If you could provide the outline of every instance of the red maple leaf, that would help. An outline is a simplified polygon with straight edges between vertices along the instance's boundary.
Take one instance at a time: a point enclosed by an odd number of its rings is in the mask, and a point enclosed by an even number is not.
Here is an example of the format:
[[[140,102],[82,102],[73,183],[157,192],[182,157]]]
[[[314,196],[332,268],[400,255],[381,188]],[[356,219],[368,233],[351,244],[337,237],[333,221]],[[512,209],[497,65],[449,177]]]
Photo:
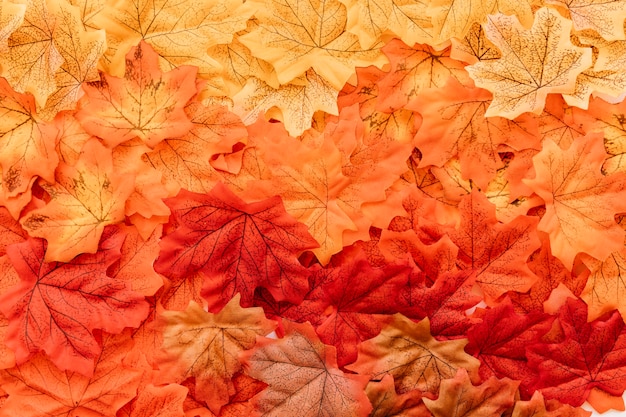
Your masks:
[[[561,326],[564,337],[559,343],[543,344],[536,344],[528,348],[527,354],[530,366],[539,370],[532,388],[541,391],[546,398],[553,398],[573,406],[580,406],[586,399],[593,387],[597,387],[614,396],[621,396],[626,388],[626,333],[621,315],[616,309],[591,322],[587,322],[587,305],[581,300],[568,299],[559,311],[558,322]]]
[[[530,397],[532,390],[527,389],[536,372],[527,364],[526,347],[540,342],[542,336],[550,330],[555,317],[542,312],[535,312],[525,315],[516,314],[511,303],[507,301],[485,312],[482,322],[475,325],[466,333],[470,343],[464,348],[466,352],[478,358],[481,362],[479,373],[483,380],[493,376],[500,378],[506,377],[521,381],[520,390],[523,396]]]
[[[23,364],[37,351],[44,351],[59,369],[79,372],[91,377],[94,367],[94,360],[99,354],[101,349],[93,335],[93,329],[101,329],[111,333],[119,333],[126,327],[137,327],[148,313],[148,305],[140,294],[133,292],[125,282],[106,276],[106,270],[119,256],[119,247],[124,235],[116,234],[110,239],[103,238],[98,253],[80,255],[68,263],[55,262],[47,263],[43,261],[46,245],[43,239],[32,239],[7,247],[7,253],[22,281],[0,297],[0,310],[9,320],[6,344],[15,351],[17,364]]]
[[[217,312],[238,292],[242,293],[241,304],[245,307],[251,306],[255,289],[260,286],[267,288],[276,299],[299,302],[308,288],[307,271],[298,261],[297,257],[304,251],[318,246],[317,242],[309,235],[305,226],[286,213],[279,196],[249,204],[235,196],[225,185],[219,184],[208,194],[198,194],[182,190],[177,197],[166,200],[178,225],[178,229],[161,240],[161,253],[155,264],[155,270],[173,279],[180,279],[200,271],[206,274],[203,295],[209,303],[211,312]]]

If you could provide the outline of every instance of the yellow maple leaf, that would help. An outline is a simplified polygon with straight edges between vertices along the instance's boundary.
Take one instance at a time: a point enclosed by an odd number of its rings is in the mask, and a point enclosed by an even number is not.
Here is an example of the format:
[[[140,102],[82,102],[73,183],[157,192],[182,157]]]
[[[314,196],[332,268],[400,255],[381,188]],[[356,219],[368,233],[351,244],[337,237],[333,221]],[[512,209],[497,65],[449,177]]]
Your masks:
[[[235,104],[234,111],[241,116],[244,123],[250,124],[256,121],[259,115],[269,110],[273,107],[277,107],[282,111],[283,121],[289,134],[295,137],[300,135],[305,130],[311,127],[311,122],[313,115],[316,111],[321,110],[334,115],[338,115],[337,100],[338,91],[336,90],[313,70],[308,70],[304,76],[299,78],[297,83],[284,84],[277,88],[273,88],[264,82],[256,78],[250,78],[243,89],[233,98]]]
[[[484,23],[487,19],[487,15],[499,13],[517,16],[523,26],[528,26],[532,23],[533,15],[530,2],[529,0],[431,0],[427,15],[432,16],[433,28],[435,39],[431,44],[443,43],[452,38],[457,38],[461,39],[467,35],[474,23]]]
[[[626,18],[626,0],[547,0],[546,3],[561,6],[569,11],[569,17],[573,23],[574,28],[579,31],[587,29],[594,30],[607,40],[626,40],[624,29],[624,21]]]
[[[359,37],[359,41],[362,47],[372,47],[384,33],[390,32],[401,38],[406,44],[425,43],[432,41],[432,25],[427,10],[428,3],[424,1],[398,0],[371,0],[367,1],[351,0],[339,0],[348,8],[347,23],[347,30]]]
[[[246,2],[242,0],[206,0],[202,1],[188,0],[173,2],[166,0],[108,0],[103,12],[93,18],[93,22],[100,28],[104,28],[108,36],[117,40],[115,48],[107,52],[110,60],[109,68],[112,75],[120,76],[123,72],[125,53],[133,46],[143,39],[154,48],[161,58],[160,63],[166,71],[182,65],[193,65],[199,67],[199,74],[204,77],[211,76],[216,73],[219,66],[206,52],[208,48],[218,44],[226,44],[232,42],[233,34],[246,27],[246,21],[254,12],[254,2]]]
[[[10,35],[23,23],[26,7],[24,4],[14,4],[6,0],[2,0],[0,3],[0,52],[4,53],[7,49],[7,41]]]
[[[626,283],[622,277],[626,272],[626,248],[622,247],[619,251],[612,253],[606,260],[602,262],[588,256],[584,256],[584,262],[591,271],[585,288],[580,296],[588,304],[588,321],[594,320],[603,314],[614,309],[618,309],[623,317],[626,317],[626,303],[624,302],[626,295]]]
[[[63,63],[63,58],[54,43],[54,38],[56,23],[56,18],[48,8],[46,0],[24,0],[20,3],[26,6],[22,25],[14,31],[8,39],[8,50],[0,55],[0,63],[2,67],[2,74],[17,92],[29,92],[33,94],[38,106],[43,106],[49,96],[56,88],[55,74]]]
[[[488,16],[488,23],[484,26],[487,36],[500,50],[502,55],[500,59],[476,63],[466,68],[476,85],[492,92],[494,96],[493,100],[486,113],[485,117],[500,116],[512,119],[525,112],[532,112],[538,114],[542,111],[548,93],[573,93],[577,75],[592,65],[591,48],[582,48],[574,46],[570,40],[571,21],[560,16],[556,11],[546,8],[540,8],[535,15],[535,20],[531,28],[527,30],[521,25],[516,17],[499,14]]]
[[[84,30],[78,8],[67,3],[60,1],[54,4],[53,9],[57,22],[54,35],[54,44],[61,55],[64,62],[55,74],[56,90],[51,93],[46,102],[44,107],[38,109],[41,116],[48,119],[54,117],[60,110],[74,109],[78,100],[82,94],[81,85],[85,82],[100,80],[97,68],[98,61],[106,49],[106,36],[104,30]]]
[[[346,31],[347,10],[345,6],[337,0],[313,0],[305,2],[294,0],[266,0],[256,14],[260,25],[254,30],[240,37],[240,41],[250,49],[253,55],[272,63],[276,71],[279,82],[287,83],[302,75],[311,68],[333,86],[336,90],[340,90],[348,79],[353,75],[355,66],[382,65],[387,61],[376,45],[366,48],[361,47],[357,36]]]
[[[594,66],[584,71],[577,77],[575,89],[571,94],[564,94],[563,97],[568,105],[587,109],[589,104],[589,98],[591,94],[595,95],[600,94],[604,97],[608,97],[619,98],[626,90],[626,41],[608,41],[597,35],[588,35],[584,36],[580,36],[578,40],[587,45],[593,45],[598,52],[594,60]]]
[[[44,207],[35,209],[19,220],[23,228],[32,236],[44,238],[48,243],[45,258],[46,262],[58,261],[66,263],[80,253],[95,253],[105,225],[117,223],[124,218],[124,209],[126,200],[134,190],[134,178],[117,175],[113,170],[111,151],[106,149],[95,137],[83,146],[82,152],[75,166],[69,166],[61,163],[56,172],[56,183],[45,183],[41,186],[47,191],[51,199]]]

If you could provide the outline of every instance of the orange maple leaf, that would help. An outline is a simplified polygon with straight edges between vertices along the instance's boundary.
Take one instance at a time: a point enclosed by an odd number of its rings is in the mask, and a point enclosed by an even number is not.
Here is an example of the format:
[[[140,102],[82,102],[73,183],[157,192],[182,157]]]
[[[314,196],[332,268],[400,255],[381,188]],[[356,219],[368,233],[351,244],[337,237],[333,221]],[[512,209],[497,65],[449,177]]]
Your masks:
[[[183,108],[196,92],[196,69],[188,66],[177,68],[165,73],[160,70],[158,63],[158,54],[143,40],[128,52],[127,57],[125,74],[123,79],[104,74],[101,81],[88,83],[83,86],[87,95],[79,103],[80,111],[75,115],[86,131],[101,138],[107,146],[113,147],[136,136],[140,138],[152,148],[166,137],[182,136],[193,127]]]

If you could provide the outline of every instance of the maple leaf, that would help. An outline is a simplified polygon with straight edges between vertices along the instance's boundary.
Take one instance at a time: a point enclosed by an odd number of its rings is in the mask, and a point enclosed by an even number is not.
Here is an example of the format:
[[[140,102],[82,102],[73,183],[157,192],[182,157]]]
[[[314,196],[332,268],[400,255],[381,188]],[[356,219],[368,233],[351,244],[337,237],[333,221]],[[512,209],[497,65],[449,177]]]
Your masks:
[[[506,224],[498,223],[495,217],[495,209],[479,191],[473,190],[471,194],[463,198],[459,206],[461,213],[461,221],[460,228],[449,233],[450,238],[459,247],[459,254],[457,263],[461,269],[472,269],[476,271],[476,280],[483,292],[486,302],[491,303],[508,290],[523,292],[528,290],[538,278],[528,268],[526,262],[529,256],[540,247],[540,242],[535,232],[537,225],[537,219],[529,216],[520,216]]]
[[[195,396],[205,401],[213,413],[217,414],[222,406],[229,402],[229,394],[234,388],[230,379],[242,369],[237,354],[254,346],[257,335],[263,336],[275,329],[275,323],[266,319],[261,308],[239,308],[240,295],[235,295],[218,314],[207,313],[196,303],[191,301],[184,312],[166,311],[161,314],[159,327],[163,330],[163,349],[166,353],[156,358],[160,371],[160,379],[166,381],[181,382],[191,376],[195,377],[196,385]]]
[[[336,416],[355,417],[367,417],[372,409],[364,390],[367,381],[367,377],[343,373],[337,366],[335,348],[321,343],[309,323],[300,324],[285,322],[285,337],[277,340],[266,338],[259,338],[254,348],[240,355],[245,370],[247,374],[268,384],[268,387],[252,400],[256,407],[256,415],[270,416],[297,415],[304,417],[332,417]]]
[[[417,44],[412,47],[408,46],[399,40],[395,39],[385,45],[382,50],[389,59],[391,64],[391,69],[387,74],[378,84],[381,92],[377,109],[382,110],[404,108],[415,111],[415,106],[421,102],[417,97],[422,91],[428,88],[443,88],[450,76],[463,84],[470,83],[469,79],[462,63],[450,58],[450,48],[446,48],[440,51],[434,49],[428,45],[421,45]]]
[[[548,93],[573,93],[577,75],[592,65],[591,48],[574,47],[569,38],[572,23],[550,8],[541,8],[535,14],[533,26],[528,30],[521,25],[516,17],[499,14],[489,16],[484,27],[487,37],[499,48],[502,55],[500,59],[480,62],[465,67],[475,84],[492,92],[494,97],[485,115],[486,117],[499,116],[512,119],[524,112],[532,112],[539,114],[543,108]]]
[[[130,47],[136,45],[142,40],[148,43],[158,54],[161,66],[169,70],[184,65],[192,65],[198,67],[200,75],[206,77],[216,72],[216,62],[207,55],[207,49],[218,44],[227,44],[232,41],[234,33],[245,28],[247,19],[254,13],[254,2],[217,0],[201,1],[187,0],[172,2],[165,0],[116,0],[108,1],[102,12],[91,19],[98,28],[105,28],[109,41],[116,40],[117,48],[109,52],[110,70],[114,75],[121,75],[124,56]]]
[[[186,387],[176,384],[170,384],[162,386],[156,386],[149,384],[142,389],[134,400],[117,413],[116,417],[184,417],[183,403],[187,395],[188,390]]]
[[[523,396],[529,396],[533,392],[528,388],[536,375],[535,370],[528,366],[526,354],[527,347],[539,342],[544,335],[549,332],[554,321],[555,317],[542,312],[534,312],[524,315],[519,315],[514,312],[513,306],[509,301],[505,301],[494,308],[487,310],[482,317],[482,322],[476,324],[467,331],[468,343],[464,350],[479,359],[481,364],[479,370],[482,381],[493,376],[500,378],[507,377],[521,382],[520,390]]]
[[[54,42],[54,38],[56,23],[56,17],[49,9],[46,0],[24,0],[25,11],[22,24],[12,32],[7,41],[8,49],[0,55],[0,62],[3,74],[16,91],[32,93],[38,106],[44,106],[49,95],[56,90],[55,74],[63,63],[63,58]]]
[[[432,26],[427,10],[427,2],[419,1],[415,2],[404,0],[374,0],[366,2],[362,2],[355,0],[340,0],[348,9],[346,30],[358,36],[360,45],[366,48],[375,45],[382,35],[391,32],[398,36],[405,44],[425,43],[432,40],[433,36],[431,32]]]
[[[10,396],[0,411],[0,415],[7,416],[19,415],[26,417],[39,417],[43,415],[76,417],[83,416],[111,416],[126,403],[135,397],[140,380],[143,371],[122,362],[129,348],[126,335],[116,336],[107,335],[102,337],[102,351],[95,358],[95,365],[93,376],[87,377],[75,372],[59,370],[56,366],[40,354],[23,364],[0,372],[0,385]]]
[[[0,3],[0,27],[2,28],[0,31],[0,49],[4,54],[8,48],[8,44],[7,42],[12,33],[22,25],[26,9],[26,4],[16,4],[12,3],[7,0],[2,0]]]
[[[422,153],[422,158],[417,168],[423,168],[429,165],[441,166],[457,154],[460,161],[463,178],[470,179],[482,188],[486,188],[488,183],[503,165],[498,153],[498,145],[505,143],[516,149],[534,148],[541,149],[535,120],[527,116],[521,116],[513,121],[498,117],[485,117],[488,105],[491,99],[490,93],[482,89],[464,87],[451,77],[443,89],[432,89],[425,91],[417,97],[417,104],[412,108],[423,116],[422,126],[415,137],[414,143]]]
[[[577,253],[584,252],[602,261],[606,259],[611,253],[620,249],[624,242],[624,231],[615,223],[614,214],[626,211],[623,192],[626,179],[626,174],[618,173],[606,176],[599,172],[606,155],[600,134],[589,134],[579,138],[565,151],[549,139],[544,141],[543,150],[532,159],[537,177],[531,180],[525,179],[524,182],[545,201],[546,211],[538,225],[537,229],[549,233],[552,253],[563,262],[566,267],[570,269]]]
[[[400,314],[395,314],[390,322],[384,327],[379,335],[360,344],[357,361],[345,368],[356,372],[361,375],[369,375],[372,380],[381,380],[386,373],[392,375],[395,381],[396,391],[402,394],[414,389],[424,392],[436,393],[442,380],[453,376],[458,368],[466,368],[473,374],[479,365],[479,361],[463,352],[467,340],[458,340],[438,342],[430,335],[430,327],[428,318],[416,323]]]
[[[625,295],[626,287],[622,277],[624,269],[626,268],[626,249],[623,247],[617,251],[612,253],[602,262],[587,256],[583,259],[584,264],[590,269],[590,274],[585,287],[580,296],[587,304],[589,313],[588,320],[591,321],[612,310],[618,309],[622,315],[622,317],[626,317],[626,311],[623,300]]]
[[[478,22],[473,23],[468,32],[462,39],[456,38],[451,39],[450,57],[456,60],[462,61],[471,64],[481,61],[487,61],[501,58],[500,52],[492,42],[487,37],[483,28]]]
[[[222,184],[218,184],[208,195],[195,194],[182,190],[177,197],[166,201],[179,225],[175,231],[163,238],[161,243],[162,251],[155,265],[156,271],[173,278],[179,278],[201,270],[209,275],[202,293],[209,302],[211,311],[218,311],[237,292],[242,293],[242,305],[251,306],[254,290],[258,286],[264,286],[278,299],[298,302],[307,288],[306,269],[297,260],[301,252],[318,245],[307,232],[304,225],[298,223],[285,212],[279,196],[247,205]]]
[[[607,40],[622,40],[626,39],[623,25],[626,18],[626,3],[622,0],[548,0],[547,3],[561,6],[569,12],[569,18],[572,20],[575,30],[582,31],[586,29],[592,29],[598,33]]]
[[[6,255],[6,250],[10,245],[23,242],[28,236],[17,221],[12,217],[6,208],[0,206],[0,256]]]
[[[590,417],[593,413],[579,408],[574,408],[568,405],[564,405],[555,400],[544,401],[544,398],[540,391],[535,391],[532,397],[529,401],[516,401],[512,413],[512,417]]]
[[[78,161],[72,166],[61,163],[57,169],[54,184],[40,184],[48,193],[51,199],[44,207],[35,209],[20,219],[22,226],[32,236],[46,238],[48,245],[45,258],[46,262],[55,261],[67,262],[80,253],[95,253],[101,235],[106,225],[117,223],[124,218],[124,205],[133,188],[133,181],[117,175],[113,172],[110,152],[94,138],[84,145]]]
[[[2,312],[9,320],[7,343],[16,352],[16,363],[22,364],[38,351],[45,351],[56,366],[64,370],[71,370],[91,376],[93,369],[93,360],[98,356],[100,349],[92,334],[94,329],[102,329],[112,333],[119,333],[126,327],[137,327],[147,314],[147,305],[142,296],[130,290],[124,282],[106,276],[106,269],[119,255],[119,249],[103,247],[97,254],[82,254],[69,263],[44,263],[45,242],[40,239],[30,239],[22,243],[12,245],[6,250],[11,262],[19,275],[21,282],[2,295]],[[106,241],[107,246],[116,246],[120,238],[114,237]]]
[[[366,387],[365,391],[373,407],[370,417],[430,417],[430,414],[422,401],[418,391],[411,391],[405,394],[397,395],[395,391],[393,376],[385,375],[380,382],[370,381]]]
[[[121,254],[120,259],[116,260],[107,270],[107,275],[114,278],[130,283],[132,290],[146,296],[152,296],[159,289],[163,286],[163,280],[160,275],[155,272],[153,268],[153,263],[157,257],[159,252],[159,242],[162,232],[162,226],[158,225],[150,236],[144,240],[135,227],[122,225],[118,225],[121,233],[125,234],[125,238],[120,250]]]
[[[575,139],[585,135],[584,127],[588,126],[593,117],[586,112],[581,111],[566,104],[562,96],[555,94],[550,94],[547,98],[545,107],[543,113],[536,118],[539,130],[539,134],[544,140],[549,139],[556,143],[563,149],[567,149]]]
[[[255,122],[260,115],[274,107],[280,108],[282,115],[282,119],[289,134],[295,137],[302,134],[306,129],[310,128],[313,115],[316,111],[324,111],[330,114],[338,114],[336,98],[339,92],[313,70],[308,70],[303,76],[288,84],[284,84],[275,89],[263,81],[254,77],[249,79],[241,91],[232,98],[235,104],[234,112],[241,115],[243,122],[247,124]]]
[[[592,388],[597,387],[613,396],[621,396],[626,388],[626,367],[623,352],[626,347],[626,334],[623,330],[625,325],[618,311],[613,311],[591,322],[587,322],[587,307],[582,300],[568,299],[559,312],[558,320],[564,335],[563,340],[557,343],[532,345],[528,348],[527,355],[530,367],[538,369],[538,373],[533,388],[541,391],[546,398],[553,398],[576,407],[581,405],[586,399]]]
[[[524,26],[529,26],[532,21],[533,14],[531,6],[531,1],[527,0],[518,1],[512,0],[489,0],[485,1],[475,0],[434,0],[429,3],[429,7],[427,13],[431,18],[434,26],[433,30],[436,40],[430,43],[435,45],[456,37],[460,39],[466,36],[474,23],[482,23],[489,18],[487,15],[493,15],[497,13],[516,16],[521,21]]]
[[[59,161],[58,157],[55,151],[56,140],[58,132],[54,125],[43,122],[35,113],[35,103],[32,95],[16,93],[4,78],[0,78],[0,110],[3,116],[0,122],[0,166],[2,170],[2,188],[8,197],[14,197],[27,191],[35,177],[40,177],[49,182],[54,182],[54,171]]]
[[[266,0],[255,14],[260,24],[252,31],[239,37],[240,41],[251,50],[253,55],[271,63],[275,68],[279,83],[284,84],[305,73],[309,68],[313,68],[318,75],[330,83],[335,90],[340,90],[353,73],[356,66],[381,65],[386,61],[378,49],[378,44],[371,47],[361,47],[356,35],[345,31],[347,11],[344,5],[337,0],[317,0],[304,3],[293,0]]]
[[[86,96],[81,100],[80,109],[76,117],[87,132],[100,137],[107,146],[111,148],[138,135],[151,148],[167,137],[182,136],[191,129],[192,125],[184,111],[184,107],[189,99],[196,94],[196,70],[192,67],[185,66],[163,73],[159,68],[157,54],[145,41],[141,41],[138,46],[131,48],[126,57],[126,69],[123,79],[104,74],[100,82],[87,83],[83,86]]]
[[[435,417],[470,417],[499,416],[513,405],[515,392],[517,388],[517,383],[509,379],[499,380],[493,377],[487,380],[478,386],[472,385],[466,369],[459,369],[453,379],[442,380],[437,400],[426,398],[422,400]]]
[[[239,117],[222,106],[213,105],[205,106],[195,101],[191,101],[185,108],[192,124],[191,130],[182,137],[168,137],[154,147],[152,151],[146,153],[142,158],[146,163],[162,173],[165,182],[169,184],[168,188],[176,194],[180,187],[193,192],[202,193],[209,192],[221,177],[211,163],[212,158],[220,154],[232,152],[233,148],[237,143],[246,141],[247,132]]]

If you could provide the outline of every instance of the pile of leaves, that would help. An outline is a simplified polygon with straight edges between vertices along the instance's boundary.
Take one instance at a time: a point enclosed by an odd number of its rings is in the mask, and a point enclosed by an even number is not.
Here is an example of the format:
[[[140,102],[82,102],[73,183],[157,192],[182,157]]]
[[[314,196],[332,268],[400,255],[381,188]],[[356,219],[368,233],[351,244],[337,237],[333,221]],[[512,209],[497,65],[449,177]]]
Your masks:
[[[626,387],[626,215],[626,0],[371,0],[0,0],[0,416],[223,417],[234,416],[371,417],[396,416],[589,416],[580,406],[587,400],[596,410],[625,409],[621,397]]]

